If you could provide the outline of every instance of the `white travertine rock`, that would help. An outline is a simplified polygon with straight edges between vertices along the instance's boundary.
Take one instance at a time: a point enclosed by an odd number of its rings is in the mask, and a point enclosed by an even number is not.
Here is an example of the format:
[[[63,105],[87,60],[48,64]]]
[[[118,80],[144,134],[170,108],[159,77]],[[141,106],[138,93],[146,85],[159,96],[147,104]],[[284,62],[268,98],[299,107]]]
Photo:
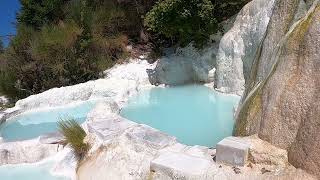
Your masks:
[[[56,154],[59,149],[59,146],[55,144],[47,144],[41,143],[38,139],[35,139],[31,140],[12,142],[4,142],[0,144],[0,165],[9,164],[28,163],[32,163],[37,162],[43,159]]]
[[[244,166],[247,162],[248,158],[248,154],[250,146],[250,144],[242,139],[243,138],[233,137],[227,137],[221,141],[216,145],[217,149],[216,150],[216,158],[217,162],[231,164],[229,165],[238,166]]]
[[[203,82],[208,83],[212,81],[213,77],[209,77],[214,74],[209,73],[214,67],[214,61],[215,53],[214,48],[209,47],[203,50],[199,50],[195,48],[191,45],[184,48],[178,48],[175,53],[163,57],[159,60],[155,69],[149,71],[149,79],[152,84],[157,85],[161,84],[170,85],[179,85],[188,83]]]
[[[101,102],[97,103],[94,109],[88,113],[87,117],[87,121],[89,122],[93,122],[105,120],[105,118],[109,118],[115,116],[117,116],[120,112],[120,110],[118,104],[112,101],[104,101],[106,102]]]
[[[53,167],[50,172],[54,175],[69,177],[72,178],[69,180],[76,180],[76,175],[77,163],[78,165],[77,160],[72,150],[69,146],[66,146],[63,150],[59,151],[52,159],[54,159],[55,162]]]
[[[151,162],[151,170],[156,171],[160,171],[168,176],[175,174],[174,177],[178,178],[178,180],[180,176],[181,178],[186,176],[193,177],[195,178],[193,179],[199,178],[207,173],[207,171],[209,168],[212,162],[206,159],[205,159],[181,153],[167,152],[162,154]]]
[[[119,116],[111,116],[111,117],[103,119],[105,120],[100,119],[96,122],[90,122],[86,123],[87,128],[89,133],[97,135],[98,137],[104,141],[110,140],[110,139],[114,138],[122,133],[127,129],[133,126],[138,125],[136,123],[125,119]]]
[[[127,180],[148,179],[150,171],[150,163],[156,154],[157,148],[161,148],[165,144],[163,139],[167,139],[166,143],[173,143],[169,140],[172,138],[167,138],[164,136],[155,136],[154,133],[158,131],[150,129],[146,129],[139,127],[135,130],[128,130],[117,138],[114,138],[112,142],[99,148],[94,154],[86,159],[79,167],[77,172],[77,176],[79,180],[84,180],[93,179],[97,180],[112,179],[125,179]],[[152,137],[149,140],[149,135]]]
[[[261,141],[258,137],[240,138],[235,138],[247,145],[246,148],[250,147],[250,161],[254,163],[253,167],[242,167],[239,174],[229,166],[217,164],[213,161],[214,157],[215,151],[206,147],[200,146],[187,146],[176,142],[175,138],[164,134],[159,131],[145,125],[140,125],[127,120],[123,118],[114,119],[113,114],[111,118],[105,117],[105,119],[99,121],[87,122],[89,138],[85,141],[90,143],[92,147],[87,157],[79,166],[76,177],[80,180],[85,180],[92,179],[96,180],[113,179],[127,179],[131,180],[142,179],[153,179],[157,180],[172,179],[181,179],[192,180],[201,179],[205,180],[218,179],[274,179],[279,177],[284,178],[289,178],[296,177],[308,179],[313,179],[307,173],[298,171],[287,163],[286,152]],[[266,168],[271,172],[265,174],[261,174],[261,168]]]
[[[146,71],[147,68],[151,68],[155,66],[147,63],[147,61],[135,60],[131,60],[131,62],[127,64],[117,65],[105,72],[106,78],[88,82],[72,86],[58,88],[54,88],[39,94],[31,96],[17,102],[15,108],[7,109],[2,116],[4,116],[3,120],[15,115],[26,110],[34,109],[35,111],[40,108],[71,105],[80,101],[92,100],[99,99],[95,112],[91,112],[88,117],[88,122],[93,122],[101,120],[106,116],[114,122],[118,120],[115,117],[122,118],[118,116],[120,110],[119,105],[124,105],[128,98],[142,88],[150,88]],[[54,135],[42,135],[39,139],[35,139],[26,141],[5,143],[0,144],[1,157],[0,164],[31,162],[36,162],[48,156],[50,156],[56,152],[58,145],[50,144],[59,142],[61,138]],[[124,126],[125,121],[121,124],[113,123],[113,130],[117,130],[123,126]],[[134,124],[131,120],[129,124]],[[33,154],[29,152],[33,150]],[[109,115],[115,115],[112,117]]]
[[[272,12],[274,0],[253,0],[244,7],[238,15],[234,23],[234,26],[221,38],[219,49],[216,60],[216,79],[215,84],[218,89],[223,92],[241,95],[244,90],[245,81],[249,76],[252,64],[259,46],[264,37]]]
[[[42,134],[39,138],[39,142],[45,144],[55,144],[60,143],[64,140],[64,136],[59,132],[53,132],[55,133],[50,133],[43,135]]]
[[[126,102],[127,98],[132,95],[136,93],[139,89],[149,85],[148,76],[146,70],[154,67],[155,65],[150,64],[146,61],[136,60],[131,60],[131,62],[126,64],[117,65],[110,69],[105,72],[107,78],[92,81],[72,86],[63,87],[59,88],[54,88],[39,94],[30,96],[24,99],[20,100],[16,103],[16,108],[27,110],[35,108],[51,107],[64,105],[80,101],[85,101],[91,99],[96,99],[107,98],[111,99],[120,105]]]
[[[133,128],[126,131],[126,135],[130,140],[138,143],[142,143],[146,144],[151,147],[155,149],[161,149],[165,147],[173,144],[176,142],[176,138],[165,134],[160,131],[145,125],[140,125],[138,126]]]

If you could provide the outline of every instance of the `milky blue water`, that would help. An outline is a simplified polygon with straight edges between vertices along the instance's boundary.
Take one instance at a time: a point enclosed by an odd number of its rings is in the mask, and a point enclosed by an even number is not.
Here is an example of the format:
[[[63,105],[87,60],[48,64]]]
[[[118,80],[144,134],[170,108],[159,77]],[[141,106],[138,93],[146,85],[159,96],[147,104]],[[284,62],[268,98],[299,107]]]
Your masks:
[[[187,85],[189,86],[184,86],[165,88],[154,88],[150,90],[142,92],[138,95],[130,99],[128,105],[122,109],[121,114],[122,116],[135,122],[145,124],[174,136],[182,143],[189,145],[201,145],[211,147],[215,146],[217,142],[228,136],[232,135],[234,120],[233,116],[234,108],[238,103],[240,98],[236,96],[230,96],[219,93],[212,90],[207,87],[199,85]]]
[[[66,107],[54,108],[30,112],[23,113],[9,120],[4,124],[0,126],[0,136],[4,138],[5,141],[10,141],[23,140],[35,138],[41,135],[58,131],[57,122],[62,119],[67,119],[74,118],[79,124],[84,122],[89,111],[94,107],[95,103],[93,102],[85,102],[74,106]]]
[[[11,165],[0,166],[0,179],[3,180],[70,180],[70,178],[64,177],[59,176],[61,177],[51,175],[50,172],[51,164],[50,163],[46,164],[41,164],[37,166],[27,164]]]

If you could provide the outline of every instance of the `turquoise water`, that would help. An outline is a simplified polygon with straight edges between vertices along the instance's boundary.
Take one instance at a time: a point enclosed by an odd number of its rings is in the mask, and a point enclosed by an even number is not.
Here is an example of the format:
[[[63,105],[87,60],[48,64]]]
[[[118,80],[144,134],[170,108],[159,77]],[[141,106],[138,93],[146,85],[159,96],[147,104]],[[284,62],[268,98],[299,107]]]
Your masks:
[[[70,180],[70,178],[64,177],[60,177],[51,175],[50,172],[51,165],[52,164],[49,163],[45,164],[37,165],[37,166],[25,164],[0,166],[0,179],[3,180]]]
[[[23,113],[15,117],[4,124],[0,126],[0,136],[4,138],[5,141],[10,141],[23,140],[35,138],[43,134],[55,132],[58,130],[57,123],[60,119],[65,119],[72,118],[76,119],[77,122],[82,123],[84,122],[89,111],[94,107],[95,103],[93,102],[86,102],[71,107],[57,108]]]
[[[122,116],[135,122],[145,124],[174,136],[182,143],[189,145],[201,145],[210,147],[215,146],[217,142],[228,136],[232,135],[233,127],[234,125],[233,110],[241,98],[234,96],[228,96],[214,91],[205,86],[197,85],[188,85],[190,86],[185,86],[166,88],[156,88],[143,92],[129,100],[128,105],[122,109],[121,114]]]

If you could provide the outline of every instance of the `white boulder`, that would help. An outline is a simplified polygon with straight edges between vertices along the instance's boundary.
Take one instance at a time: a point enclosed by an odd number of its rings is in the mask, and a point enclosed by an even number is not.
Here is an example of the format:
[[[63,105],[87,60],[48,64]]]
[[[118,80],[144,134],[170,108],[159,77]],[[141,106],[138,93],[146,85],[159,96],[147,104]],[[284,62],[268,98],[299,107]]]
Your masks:
[[[229,137],[225,138],[217,144],[216,157],[217,162],[231,164],[229,165],[238,166],[243,166],[247,163],[250,144],[237,137]]]

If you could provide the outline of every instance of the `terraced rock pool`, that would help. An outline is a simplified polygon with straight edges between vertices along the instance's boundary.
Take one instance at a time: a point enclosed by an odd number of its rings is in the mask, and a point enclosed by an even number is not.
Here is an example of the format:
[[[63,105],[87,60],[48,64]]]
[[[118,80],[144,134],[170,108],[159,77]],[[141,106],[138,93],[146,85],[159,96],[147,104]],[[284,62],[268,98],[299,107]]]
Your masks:
[[[55,176],[51,174],[49,169],[52,167],[52,163],[45,163],[41,164],[36,164],[38,165],[32,164],[26,164],[12,165],[8,165],[0,166],[0,174],[1,180],[70,180],[70,178],[61,176]]]
[[[145,124],[162,131],[170,135],[177,137],[178,141],[188,145],[201,145],[211,147],[224,138],[231,135],[233,130],[234,122],[233,113],[234,115],[234,109],[237,105],[241,97],[227,95],[214,91],[205,86],[197,85],[187,85],[189,86],[184,86],[165,88],[155,88],[142,92],[138,95],[130,99],[126,107],[122,109],[121,114],[122,116],[135,122]]]
[[[56,132],[58,129],[57,125],[57,121],[63,119],[74,118],[77,122],[82,123],[85,121],[87,114],[95,107],[95,102],[88,101],[72,106],[55,108],[51,108],[43,110],[34,111],[28,112],[23,113],[17,116],[7,120],[7,122],[0,126],[0,137],[3,137],[5,141],[13,141],[30,139],[35,138],[41,135],[49,133]]]
[[[184,86],[165,88],[155,88],[141,92],[136,96],[129,99],[128,103],[121,111],[121,115],[126,118],[133,121],[151,126],[177,138],[182,143],[189,145],[202,145],[210,147],[214,146],[219,141],[232,134],[234,123],[233,115],[234,113],[234,108],[237,104],[240,98],[237,96],[231,96],[216,92],[207,87],[199,85]],[[10,119],[0,127],[0,135],[6,141],[12,141],[30,139],[35,138],[41,135],[57,131],[57,121],[61,119],[75,118],[80,123],[84,122],[88,113],[94,108],[96,102],[89,101],[77,105],[71,106],[26,112]],[[53,176],[50,172],[51,164],[36,165],[28,164],[21,164],[17,165],[10,165],[0,166],[0,180],[26,179],[64,180],[67,178]]]

